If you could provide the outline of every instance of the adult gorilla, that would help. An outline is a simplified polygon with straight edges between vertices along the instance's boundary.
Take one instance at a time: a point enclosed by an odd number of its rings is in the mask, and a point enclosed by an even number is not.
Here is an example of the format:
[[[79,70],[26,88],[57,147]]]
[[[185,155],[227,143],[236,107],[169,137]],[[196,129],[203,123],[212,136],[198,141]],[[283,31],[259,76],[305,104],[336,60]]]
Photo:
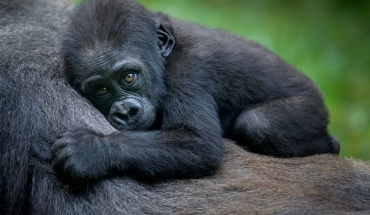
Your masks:
[[[66,73],[71,84],[94,104],[120,132],[109,135],[102,135],[87,131],[68,132],[52,147],[55,154],[54,168],[66,181],[79,182],[86,180],[95,180],[113,174],[130,175],[147,180],[155,180],[165,178],[197,178],[212,174],[222,162],[222,136],[238,141],[250,151],[282,157],[294,157],[325,153],[338,153],[339,145],[327,132],[328,116],[320,94],[312,81],[275,55],[258,44],[218,30],[212,30],[190,23],[169,18],[161,14],[152,13],[133,0],[92,0],[80,6],[72,17],[62,45],[62,56],[65,62]]]
[[[51,1],[47,0],[2,0],[0,4],[0,173],[0,214],[151,214],[290,214],[365,214],[369,214],[370,167],[366,163],[342,159],[328,155],[321,155],[299,159],[279,159],[251,154],[230,143],[225,145],[226,153],[223,168],[213,177],[195,180],[175,180],[153,185],[142,184],[128,178],[114,178],[93,184],[83,190],[75,190],[60,182],[52,170],[50,148],[60,134],[69,129],[75,129],[84,126],[96,131],[107,133],[115,131],[98,112],[65,83],[60,66],[57,50],[59,45],[60,32],[63,27],[68,0]]]

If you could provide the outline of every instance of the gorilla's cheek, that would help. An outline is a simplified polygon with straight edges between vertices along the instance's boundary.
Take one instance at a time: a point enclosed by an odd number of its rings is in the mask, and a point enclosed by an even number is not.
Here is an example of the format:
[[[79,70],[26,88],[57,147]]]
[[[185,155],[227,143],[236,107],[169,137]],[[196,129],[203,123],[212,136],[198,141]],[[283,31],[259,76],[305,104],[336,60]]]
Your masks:
[[[150,101],[145,98],[135,98],[125,98],[115,101],[111,107],[110,111],[107,117],[110,123],[115,127],[120,130],[146,130],[150,128],[154,123],[156,116],[156,112],[155,108]]]

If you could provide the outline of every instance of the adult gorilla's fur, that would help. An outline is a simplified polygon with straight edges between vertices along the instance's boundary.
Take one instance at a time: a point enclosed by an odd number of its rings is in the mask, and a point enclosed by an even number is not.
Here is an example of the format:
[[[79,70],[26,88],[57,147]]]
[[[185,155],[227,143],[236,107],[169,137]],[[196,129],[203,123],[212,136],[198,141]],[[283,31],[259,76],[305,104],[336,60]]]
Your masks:
[[[49,149],[59,135],[67,130],[87,126],[94,130],[107,133],[114,130],[99,113],[66,84],[61,74],[60,63],[57,52],[60,35],[68,6],[68,0],[53,1],[47,0],[1,0],[0,5],[0,176],[0,214],[193,214],[358,214],[370,214],[370,166],[363,162],[339,158],[329,155],[320,155],[297,159],[280,159],[250,154],[232,143],[225,141],[225,162],[219,173],[210,178],[187,180],[175,180],[152,185],[142,184],[127,178],[116,178],[102,181],[83,190],[74,190],[60,182],[51,169],[51,155]]]

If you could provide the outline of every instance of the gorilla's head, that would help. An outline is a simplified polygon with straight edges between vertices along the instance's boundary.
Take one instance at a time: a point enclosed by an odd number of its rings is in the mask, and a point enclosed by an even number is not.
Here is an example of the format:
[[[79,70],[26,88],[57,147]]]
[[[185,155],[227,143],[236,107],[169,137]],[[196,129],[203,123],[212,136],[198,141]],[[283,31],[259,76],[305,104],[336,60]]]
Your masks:
[[[75,13],[63,39],[61,52],[65,67],[66,74],[70,82],[78,91],[92,102],[117,129],[146,130],[152,127],[161,111],[159,102],[163,100],[164,90],[164,60],[171,52],[175,44],[173,36],[155,19],[153,14],[134,1],[104,0],[93,0],[79,6]],[[109,17],[102,11],[110,11]]]

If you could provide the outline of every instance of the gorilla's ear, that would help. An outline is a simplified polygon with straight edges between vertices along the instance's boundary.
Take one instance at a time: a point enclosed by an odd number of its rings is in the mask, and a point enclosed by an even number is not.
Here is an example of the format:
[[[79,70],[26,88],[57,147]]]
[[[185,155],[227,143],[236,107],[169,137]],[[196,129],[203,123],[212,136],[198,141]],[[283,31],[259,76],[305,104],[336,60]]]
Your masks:
[[[163,57],[168,57],[172,51],[175,45],[175,40],[173,36],[160,24],[159,25],[157,32],[158,40],[158,45],[160,53]]]

